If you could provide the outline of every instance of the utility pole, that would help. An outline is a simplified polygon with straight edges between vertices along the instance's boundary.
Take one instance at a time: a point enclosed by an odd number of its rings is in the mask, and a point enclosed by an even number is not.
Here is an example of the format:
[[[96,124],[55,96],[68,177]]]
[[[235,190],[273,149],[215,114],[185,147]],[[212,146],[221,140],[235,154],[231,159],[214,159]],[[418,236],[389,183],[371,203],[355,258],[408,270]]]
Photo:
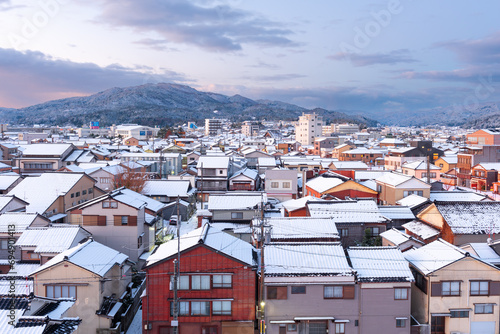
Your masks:
[[[204,197],[203,190],[203,162],[201,162],[200,165],[200,174],[201,178],[200,185],[201,201],[201,205],[200,210],[202,210],[204,209],[203,204]]]
[[[265,328],[264,309],[265,305],[264,296],[264,242],[265,238],[264,233],[264,207],[263,198],[261,194],[261,206],[260,239],[260,243],[259,245],[261,253],[260,270],[259,298],[259,307],[258,305],[259,313],[259,334],[265,334]]]
[[[177,245],[178,249],[177,254],[177,258],[174,262],[174,286],[173,317],[172,326],[175,334],[179,333],[178,321],[179,313],[179,307],[180,307],[178,295],[178,286],[180,278],[180,230],[181,220],[179,214],[179,195],[177,198]]]

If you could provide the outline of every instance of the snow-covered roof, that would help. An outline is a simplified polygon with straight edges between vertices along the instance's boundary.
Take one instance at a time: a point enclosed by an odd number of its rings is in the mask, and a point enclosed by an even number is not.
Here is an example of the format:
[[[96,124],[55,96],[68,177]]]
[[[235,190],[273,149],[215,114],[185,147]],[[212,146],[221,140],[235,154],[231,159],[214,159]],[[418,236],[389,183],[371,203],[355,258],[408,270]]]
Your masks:
[[[409,207],[401,206],[379,206],[379,210],[382,215],[387,218],[392,220],[401,219],[415,219],[415,217],[413,213]]]
[[[227,169],[229,166],[230,158],[225,156],[201,156],[198,160],[197,164],[197,168],[201,168],[206,169],[212,169],[216,168],[221,169]]]
[[[214,194],[210,195],[208,202],[208,210],[233,210],[237,209],[246,210],[251,209],[260,204],[263,199],[264,203],[267,199],[259,193],[253,194],[246,194],[237,193],[233,194],[223,194],[225,195]]]
[[[426,170],[427,168],[427,163],[424,161],[411,161],[413,162],[409,162],[402,165],[401,168],[404,168],[414,170]],[[430,164],[429,167],[432,170],[440,170],[440,168],[432,164]]]
[[[500,202],[435,202],[434,204],[445,220],[454,234],[496,234],[500,233]]]
[[[36,177],[28,177],[23,180],[10,191],[7,195],[13,195],[29,203],[29,204],[26,208],[26,212],[30,212],[43,214],[54,202],[58,197],[64,195],[71,190],[71,188],[85,175],[81,173],[59,172],[61,173],[44,173]]]
[[[408,264],[400,250],[396,247],[349,247],[347,250],[353,268],[357,273],[357,279],[361,282],[395,282],[412,282],[414,279]]]
[[[314,202],[310,202],[307,204],[309,211],[311,217],[320,218],[325,218],[329,217],[333,218],[335,222],[342,223],[381,223],[387,221],[387,220],[380,212],[375,201],[371,200],[352,200],[350,201],[336,201]]]
[[[293,211],[298,209],[305,208],[308,201],[322,201],[324,200],[311,196],[305,196],[307,197],[302,197],[297,199],[293,199],[286,201],[282,202],[281,205],[283,207],[288,211]]]
[[[258,166],[261,167],[270,167],[270,166],[274,167],[277,165],[276,160],[274,157],[270,158],[266,157],[259,157],[258,160]]]
[[[331,163],[337,169],[363,169],[368,170],[368,166],[364,163],[360,161],[335,161]]]
[[[256,180],[258,176],[258,172],[256,170],[247,168],[245,168],[233,174],[230,178],[231,179],[235,178],[241,175],[243,175],[253,180]]]
[[[425,240],[436,236],[439,235],[440,231],[418,220],[414,220],[403,225],[401,226],[410,232],[418,236],[422,239]]]
[[[34,227],[26,229],[16,243],[16,246],[23,247],[36,247],[34,251],[36,253],[59,253],[68,249],[73,245],[82,240],[75,240],[80,232],[82,237],[82,238],[91,236],[91,234],[77,225],[55,224],[48,227]]]
[[[471,191],[430,191],[430,201],[449,202],[466,202],[487,201],[492,201],[485,195],[481,194]]]
[[[27,145],[25,149],[22,154],[24,158],[25,157],[30,155],[37,156],[56,156],[61,155],[68,149],[74,145],[70,144],[62,144],[42,143],[40,144],[35,144]]]
[[[175,197],[179,196],[184,197],[188,196],[190,184],[190,180],[165,180],[149,180],[145,182],[144,190],[141,192],[145,195],[151,196],[158,195],[162,195],[170,197]]]
[[[267,224],[272,226],[271,231],[271,239],[274,241],[279,241],[279,239],[322,239],[329,238],[338,239],[339,237],[337,228],[334,221],[330,218],[295,217],[282,217],[278,218],[270,218],[267,220]]]
[[[91,239],[87,241],[60,253],[48,261],[37,270],[32,273],[33,275],[60,263],[67,261],[85,269],[102,277],[116,264],[120,265],[128,259],[128,256]]]
[[[470,243],[469,246],[470,246],[477,257],[484,261],[494,265],[500,265],[500,255],[495,252],[491,246],[486,243]],[[465,248],[466,245],[461,246],[461,248]]]
[[[380,233],[381,237],[389,241],[395,245],[398,246],[410,240],[423,244],[422,242],[403,232],[394,228],[393,228]]]
[[[6,175],[0,174],[0,190],[4,191],[8,189],[13,184],[21,178],[19,175]]]
[[[180,237],[180,247],[181,253],[200,244],[203,244],[213,249],[217,252],[225,254],[240,261],[249,265],[256,265],[254,254],[255,250],[253,246],[246,242],[206,223],[206,224]],[[173,239],[159,246],[155,252],[148,257],[146,266],[150,266],[154,264],[177,254],[178,247],[178,243],[177,239]]]
[[[407,196],[402,199],[397,201],[396,204],[403,206],[406,206],[412,209],[428,201],[428,199],[424,197],[414,194]]]
[[[15,233],[19,233],[22,232],[28,228],[38,216],[36,213],[16,212],[7,212],[0,215],[0,233],[7,233],[13,229],[9,229],[9,225],[15,225]]]
[[[342,184],[344,181],[338,178],[334,178],[318,176],[318,177],[312,179],[306,182],[306,186],[313,190],[317,191],[319,193],[323,193],[337,186]]]
[[[271,244],[265,246],[265,250],[264,254],[265,272],[265,276],[286,276],[290,275],[297,276],[315,276],[319,275],[330,276],[353,276],[353,270],[348,264],[342,245],[332,244]]]
[[[450,264],[466,257],[466,252],[463,250],[441,239],[439,239],[422,247],[406,251],[403,255],[406,259],[409,262],[421,272],[425,275],[430,274]]]
[[[392,173],[390,171],[382,170],[368,170],[366,171],[355,171],[355,175],[354,179],[357,180],[374,180],[382,176],[383,175]]]
[[[387,173],[377,178],[376,181],[394,186],[397,186],[412,179],[414,177],[406,175],[397,173]]]

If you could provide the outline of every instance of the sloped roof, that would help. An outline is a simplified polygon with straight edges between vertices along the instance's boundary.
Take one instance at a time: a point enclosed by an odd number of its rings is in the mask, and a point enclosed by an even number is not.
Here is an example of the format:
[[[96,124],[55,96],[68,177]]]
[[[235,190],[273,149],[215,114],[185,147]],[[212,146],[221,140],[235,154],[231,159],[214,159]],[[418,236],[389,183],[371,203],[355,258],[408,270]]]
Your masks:
[[[254,194],[230,194],[220,195],[214,194],[209,197],[208,204],[208,210],[233,210],[237,209],[246,210],[251,209],[260,204],[263,199],[265,203],[265,197],[263,197],[258,193]]]
[[[339,238],[338,231],[334,221],[330,218],[295,217],[281,217],[279,218],[268,218],[267,224],[272,226],[271,235],[272,240],[287,239],[310,239]]]
[[[317,191],[319,193],[323,193],[343,183],[344,181],[338,178],[317,176],[319,177],[317,177],[312,179],[306,182],[306,186],[313,190]]]
[[[401,168],[405,168],[415,170],[426,170],[427,168],[427,163],[424,161],[411,161],[413,162],[409,162],[402,165]],[[440,170],[440,168],[432,164],[429,165],[431,166],[429,166],[431,170]]]
[[[382,216],[375,201],[371,200],[352,200],[350,201],[337,201],[311,202],[307,203],[309,211],[311,217],[320,218],[325,218],[329,217],[333,218],[335,222],[344,223],[380,223],[388,220]]]
[[[471,191],[430,191],[430,201],[449,202],[466,202],[487,201],[492,201],[485,195],[481,194]]]
[[[36,253],[59,253],[68,249],[75,243],[76,243],[82,240],[75,240],[75,239],[80,231],[84,236],[88,237],[92,235],[79,226],[77,225],[55,224],[48,227],[34,227],[26,229],[16,243],[16,246],[23,247],[36,247],[34,251]]]
[[[382,215],[387,218],[392,220],[399,219],[415,219],[415,216],[409,207],[401,206],[379,206],[379,210]]]
[[[308,201],[323,201],[325,200],[321,199],[311,196],[305,196],[307,197],[302,197],[297,199],[293,199],[280,203],[282,207],[283,207],[288,211],[293,211],[298,209],[305,208]]]
[[[8,175],[0,174],[0,190],[6,190],[22,177],[16,174],[14,175]]]
[[[10,191],[7,195],[13,195],[29,203],[29,204],[26,208],[26,212],[36,212],[42,214],[51,206],[58,197],[64,195],[72,189],[75,185],[85,174],[79,173],[62,172],[60,173],[44,173],[36,177],[28,177],[23,180]]]
[[[402,225],[402,227],[414,234],[425,240],[433,237],[439,235],[440,231],[418,220],[413,220],[415,221],[412,221]]]
[[[500,202],[435,202],[434,204],[452,230],[453,234],[487,234],[492,233],[496,234],[500,233]]]
[[[34,213],[18,212],[7,212],[0,215],[0,233],[8,233],[10,229],[9,230],[9,225],[15,225],[15,232],[18,233],[23,231],[31,225],[36,218],[37,218],[38,214]]]
[[[181,236],[180,239],[180,247],[181,253],[197,245],[202,244],[214,249],[216,251],[227,255],[251,266],[256,265],[254,258],[254,254],[255,250],[253,246],[246,242],[206,223],[205,225]],[[146,265],[150,266],[154,264],[177,254],[178,248],[178,243],[177,239],[173,239],[163,244],[162,244],[148,257]]]
[[[335,161],[331,163],[331,164],[335,166],[336,169],[364,169],[368,170],[368,166],[364,163],[360,161]]]
[[[353,270],[349,265],[342,246],[338,244],[333,245],[329,244],[274,244],[266,245],[264,254],[265,260],[265,276],[316,276],[320,275],[329,276],[353,276]]]
[[[144,188],[142,192],[145,195],[150,195],[148,196],[157,195],[162,195],[170,197],[177,197],[178,195],[182,197],[188,196],[190,184],[190,180],[147,180],[145,184]]]
[[[31,276],[60,263],[67,261],[85,269],[102,277],[116,264],[120,265],[128,259],[128,256],[91,239],[87,241],[60,253],[51,259],[30,275]]]
[[[479,258],[484,261],[490,263],[494,265],[500,265],[500,255],[495,252],[491,246],[486,243],[469,243],[470,246]],[[463,244],[462,248],[465,246]]]
[[[402,231],[393,228],[380,233],[381,237],[389,241],[395,245],[398,246],[410,240],[412,240],[418,243],[423,244],[420,240],[418,240],[407,234]]]
[[[32,155],[37,156],[50,156],[61,155],[68,149],[74,145],[70,144],[62,144],[43,143],[39,144],[35,144],[27,145],[24,150],[22,154],[24,156]]]
[[[253,169],[245,168],[233,174],[234,175],[229,178],[232,179],[238,177],[238,176],[243,175],[253,180],[256,180],[258,175],[258,173],[257,171]]]
[[[358,281],[363,282],[412,282],[414,279],[408,264],[400,250],[396,247],[349,247],[347,250],[353,269],[356,270]]]
[[[229,166],[230,158],[225,156],[201,156],[198,160],[196,168],[201,168],[202,165],[204,169],[213,169],[211,168],[227,169]]]
[[[452,263],[466,257],[466,252],[463,250],[441,239],[439,239],[419,248],[406,251],[403,255],[406,259],[409,262],[421,272],[425,275],[427,275]]]
[[[412,195],[407,196],[402,199],[397,201],[397,204],[402,206],[406,206],[412,209],[428,201],[428,199],[424,197],[420,196],[416,194],[412,194]],[[432,191],[431,193],[431,198],[432,196]]]

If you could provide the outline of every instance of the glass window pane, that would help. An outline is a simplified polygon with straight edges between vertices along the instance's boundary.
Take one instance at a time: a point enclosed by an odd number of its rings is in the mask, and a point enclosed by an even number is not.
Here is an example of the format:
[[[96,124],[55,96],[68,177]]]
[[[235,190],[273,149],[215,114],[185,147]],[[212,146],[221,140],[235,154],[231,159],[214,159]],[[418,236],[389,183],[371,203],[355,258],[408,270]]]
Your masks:
[[[46,291],[47,289],[47,297],[53,298],[54,296],[54,286],[47,286],[46,289],[47,287]]]
[[[55,298],[59,298],[63,297],[61,295],[61,286],[54,286],[54,296]]]
[[[69,297],[69,287],[67,286],[62,286],[61,288],[62,292],[61,295],[66,298]]]
[[[69,297],[77,298],[75,297],[77,297],[76,290],[76,286],[69,286]]]

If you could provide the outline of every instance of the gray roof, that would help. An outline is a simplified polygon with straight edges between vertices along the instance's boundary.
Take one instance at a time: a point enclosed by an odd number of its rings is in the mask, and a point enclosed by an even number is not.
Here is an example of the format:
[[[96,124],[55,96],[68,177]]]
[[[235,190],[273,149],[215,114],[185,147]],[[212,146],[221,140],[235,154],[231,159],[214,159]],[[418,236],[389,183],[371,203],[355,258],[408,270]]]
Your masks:
[[[451,202],[435,202],[436,207],[439,211],[454,234],[496,234],[500,233],[500,202],[459,202],[455,203]]]

